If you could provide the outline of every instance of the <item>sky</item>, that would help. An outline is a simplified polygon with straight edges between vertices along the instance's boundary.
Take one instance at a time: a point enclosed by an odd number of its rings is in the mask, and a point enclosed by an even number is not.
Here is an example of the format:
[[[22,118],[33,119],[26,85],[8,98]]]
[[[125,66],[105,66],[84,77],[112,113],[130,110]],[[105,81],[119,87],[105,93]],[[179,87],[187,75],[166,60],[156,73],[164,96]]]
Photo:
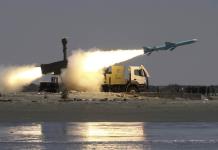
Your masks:
[[[15,65],[48,63],[62,59],[62,52],[61,37],[68,37],[68,53],[70,56],[70,51],[81,48],[88,49],[95,47],[105,49],[135,49],[144,46],[149,46],[160,45],[167,41],[174,42],[196,38],[200,41],[197,43],[178,48],[171,52],[159,52],[153,53],[149,56],[144,55],[128,61],[126,65],[144,65],[151,75],[150,82],[155,85],[179,84],[190,85],[213,85],[218,84],[218,69],[216,68],[218,64],[218,50],[217,46],[218,42],[218,0],[127,0],[47,0],[0,0],[0,65]]]

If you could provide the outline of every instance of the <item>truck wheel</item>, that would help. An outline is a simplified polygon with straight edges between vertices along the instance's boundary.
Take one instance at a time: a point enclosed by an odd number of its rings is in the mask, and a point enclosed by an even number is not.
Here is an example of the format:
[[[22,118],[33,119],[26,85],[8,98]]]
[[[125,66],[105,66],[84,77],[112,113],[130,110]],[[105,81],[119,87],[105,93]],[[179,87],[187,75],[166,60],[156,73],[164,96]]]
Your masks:
[[[133,94],[139,92],[137,88],[138,87],[133,86],[128,87],[128,91],[127,89],[128,92]]]

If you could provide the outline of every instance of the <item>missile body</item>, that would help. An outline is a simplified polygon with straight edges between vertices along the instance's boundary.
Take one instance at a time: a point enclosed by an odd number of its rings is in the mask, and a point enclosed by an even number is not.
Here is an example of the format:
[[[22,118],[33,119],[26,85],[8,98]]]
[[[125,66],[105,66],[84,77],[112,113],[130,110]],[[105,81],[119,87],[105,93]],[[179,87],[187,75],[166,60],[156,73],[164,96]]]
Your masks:
[[[163,45],[151,47],[143,47],[144,51],[144,54],[150,55],[150,54],[155,51],[160,51],[169,50],[171,51],[175,49],[176,47],[181,46],[192,44],[198,41],[197,39],[191,39],[193,40],[188,40],[174,43],[170,42],[165,42],[165,44]]]

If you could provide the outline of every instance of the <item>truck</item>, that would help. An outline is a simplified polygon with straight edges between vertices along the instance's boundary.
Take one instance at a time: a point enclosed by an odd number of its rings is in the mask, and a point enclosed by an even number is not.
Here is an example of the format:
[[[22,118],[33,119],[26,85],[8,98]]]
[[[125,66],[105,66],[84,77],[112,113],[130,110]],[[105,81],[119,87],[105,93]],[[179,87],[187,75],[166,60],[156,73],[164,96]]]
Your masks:
[[[104,82],[102,85],[102,91],[105,92],[132,92],[130,93],[137,92],[142,92],[146,91],[149,87],[149,80],[148,80],[150,76],[147,70],[143,65],[139,66],[132,66],[126,67],[123,65],[114,65],[105,69],[104,76]]]
[[[60,86],[58,82],[58,77],[51,77],[51,81],[49,82],[40,82],[39,90],[37,91],[42,92],[47,92],[56,93],[60,92]]]

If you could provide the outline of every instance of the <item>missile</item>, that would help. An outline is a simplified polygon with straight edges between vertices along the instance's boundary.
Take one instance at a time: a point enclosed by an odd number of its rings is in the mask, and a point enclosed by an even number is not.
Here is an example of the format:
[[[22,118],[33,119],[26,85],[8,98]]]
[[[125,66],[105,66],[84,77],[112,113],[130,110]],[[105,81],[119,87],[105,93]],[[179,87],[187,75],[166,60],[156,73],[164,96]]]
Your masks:
[[[150,55],[152,52],[157,51],[163,51],[168,50],[172,51],[177,47],[187,45],[192,44],[198,41],[197,39],[191,39],[193,40],[188,40],[174,43],[170,42],[165,42],[165,44],[163,45],[151,47],[143,47],[144,51],[144,54]]]

